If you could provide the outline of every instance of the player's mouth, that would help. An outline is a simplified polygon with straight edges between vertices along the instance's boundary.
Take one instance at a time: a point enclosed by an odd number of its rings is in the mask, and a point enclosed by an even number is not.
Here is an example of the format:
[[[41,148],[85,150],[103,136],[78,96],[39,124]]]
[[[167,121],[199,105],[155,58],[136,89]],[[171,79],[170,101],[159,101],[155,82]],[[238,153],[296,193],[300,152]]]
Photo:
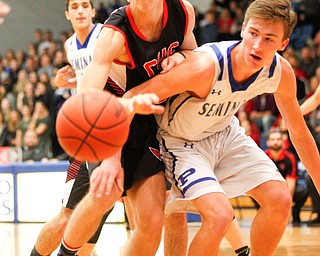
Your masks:
[[[254,54],[250,54],[250,55],[254,60],[258,61],[262,60],[262,58]]]

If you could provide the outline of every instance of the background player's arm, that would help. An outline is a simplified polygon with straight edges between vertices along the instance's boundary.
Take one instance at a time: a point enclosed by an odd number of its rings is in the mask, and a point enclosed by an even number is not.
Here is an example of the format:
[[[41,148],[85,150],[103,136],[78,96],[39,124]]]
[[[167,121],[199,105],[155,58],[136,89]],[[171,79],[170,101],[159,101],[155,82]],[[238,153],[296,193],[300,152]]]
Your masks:
[[[111,65],[114,60],[120,60],[121,56],[126,55],[125,40],[121,33],[112,29],[104,27],[101,31],[96,43],[93,54],[93,59],[86,69],[84,73],[82,83],[79,85],[78,92],[81,92],[90,88],[103,89],[110,73]]]
[[[303,163],[313,180],[319,192],[320,190],[320,173],[318,169],[320,165],[320,160],[318,150],[314,140],[303,118],[298,102],[296,98],[296,82],[294,73],[289,63],[283,59],[281,59],[283,69],[282,72],[282,77],[276,93],[274,94],[277,105],[282,116],[288,129],[290,137],[294,146],[296,149],[299,156]]]
[[[309,98],[300,106],[302,114],[305,115],[311,112],[315,109],[320,105],[320,84],[319,84],[316,90],[313,95]]]

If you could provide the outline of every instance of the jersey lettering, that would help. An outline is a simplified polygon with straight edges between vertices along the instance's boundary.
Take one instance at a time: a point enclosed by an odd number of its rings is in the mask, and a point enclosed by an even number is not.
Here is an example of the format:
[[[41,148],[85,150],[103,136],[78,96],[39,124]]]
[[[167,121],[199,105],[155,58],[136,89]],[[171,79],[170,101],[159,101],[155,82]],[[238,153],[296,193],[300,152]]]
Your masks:
[[[164,48],[159,51],[157,55],[157,60],[155,59],[153,59],[145,63],[143,66],[147,73],[149,77],[153,77],[155,75],[155,71],[152,68],[156,66],[157,70],[160,70],[162,61],[167,57],[171,56],[173,53],[175,48],[179,46],[179,42],[176,41],[176,42],[169,44],[171,45],[167,48]]]
[[[193,168],[191,168],[181,174],[178,179],[180,182],[182,187],[183,186],[188,182],[188,180],[187,178],[191,175],[195,173],[195,169]]]
[[[229,102],[226,102],[218,104],[213,103],[213,104],[206,103],[202,105],[202,110],[198,112],[199,115],[206,116],[225,116],[229,114],[236,113],[238,109],[243,103],[241,102],[233,102],[227,101]],[[230,106],[232,106],[231,108],[230,110]]]

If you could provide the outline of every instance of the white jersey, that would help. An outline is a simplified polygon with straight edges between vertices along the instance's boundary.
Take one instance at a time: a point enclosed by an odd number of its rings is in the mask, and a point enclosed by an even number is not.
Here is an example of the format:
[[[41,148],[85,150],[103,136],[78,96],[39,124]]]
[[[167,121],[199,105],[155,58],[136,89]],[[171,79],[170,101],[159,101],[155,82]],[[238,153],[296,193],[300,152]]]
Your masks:
[[[67,57],[69,62],[75,71],[77,83],[77,88],[82,80],[83,75],[86,68],[93,59],[93,55],[94,47],[98,38],[100,32],[102,28],[103,24],[98,23],[94,25],[92,30],[85,41],[83,45],[78,40],[75,33],[69,38],[67,40],[65,44],[67,51]],[[115,64],[113,62],[109,76],[113,81],[115,83],[120,87],[124,89],[126,84],[125,67],[121,65]]]
[[[204,99],[195,98],[187,92],[174,96],[167,100],[165,111],[159,123],[161,129],[161,133],[167,133],[174,137],[181,138],[193,141],[200,140],[226,128],[230,123],[233,116],[243,104],[257,95],[265,93],[272,93],[276,91],[280,81],[282,68],[280,62],[280,55],[276,54],[271,64],[265,67],[253,77],[242,85],[236,82],[233,76],[230,53],[233,47],[237,45],[240,41],[227,41],[223,42],[206,44],[196,49],[195,51],[210,53],[215,62],[215,67],[216,73],[212,85],[211,93]]]

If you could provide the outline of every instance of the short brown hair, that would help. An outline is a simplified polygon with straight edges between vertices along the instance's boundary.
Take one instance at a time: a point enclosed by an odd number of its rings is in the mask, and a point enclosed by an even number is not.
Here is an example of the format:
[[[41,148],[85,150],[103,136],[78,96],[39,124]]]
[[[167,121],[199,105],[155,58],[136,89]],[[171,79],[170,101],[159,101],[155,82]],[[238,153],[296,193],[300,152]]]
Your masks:
[[[68,12],[68,8],[70,0],[66,0],[66,9]],[[93,6],[93,2],[90,0],[91,7],[94,8]]]
[[[256,0],[251,3],[246,12],[244,20],[244,25],[248,22],[250,18],[255,18],[268,20],[272,20],[274,23],[279,21],[284,23],[284,40],[289,38],[297,22],[297,14],[293,11],[290,0]]]

